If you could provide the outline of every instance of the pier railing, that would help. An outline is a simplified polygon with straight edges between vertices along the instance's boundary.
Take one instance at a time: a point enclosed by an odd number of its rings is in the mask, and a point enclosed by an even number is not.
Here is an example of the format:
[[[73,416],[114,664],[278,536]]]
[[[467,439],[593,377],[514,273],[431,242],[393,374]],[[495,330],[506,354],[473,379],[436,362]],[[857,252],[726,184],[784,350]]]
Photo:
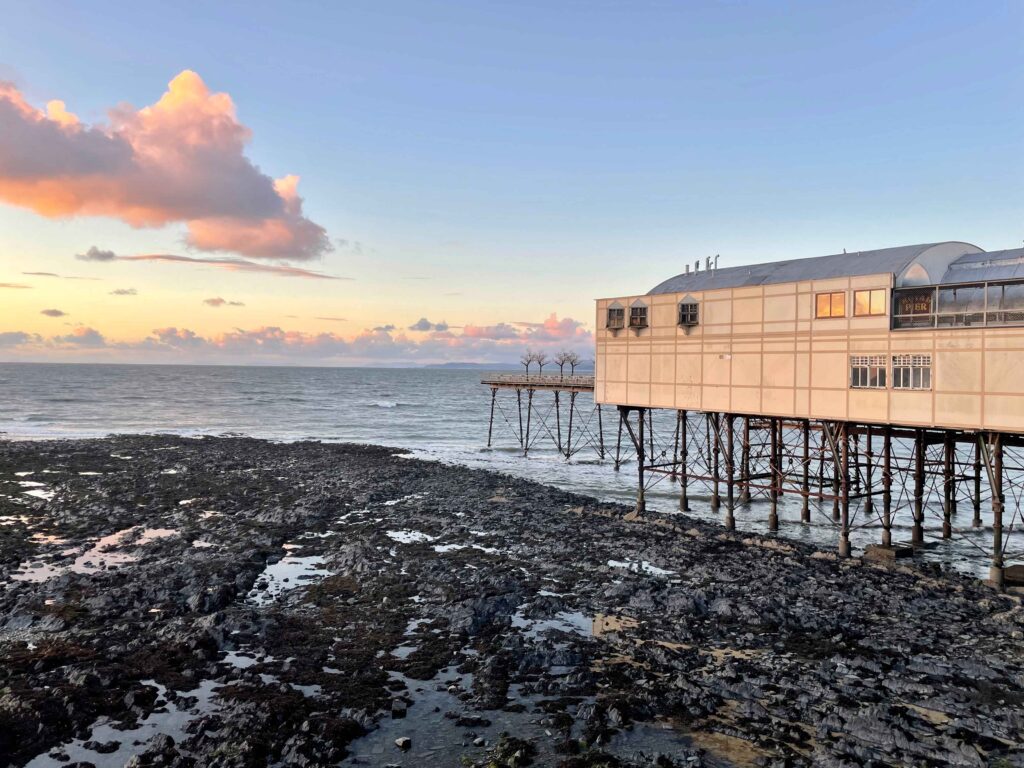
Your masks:
[[[508,374],[494,374],[483,376],[481,384],[496,386],[528,388],[557,388],[594,389],[594,376],[590,374],[528,374],[510,373]]]

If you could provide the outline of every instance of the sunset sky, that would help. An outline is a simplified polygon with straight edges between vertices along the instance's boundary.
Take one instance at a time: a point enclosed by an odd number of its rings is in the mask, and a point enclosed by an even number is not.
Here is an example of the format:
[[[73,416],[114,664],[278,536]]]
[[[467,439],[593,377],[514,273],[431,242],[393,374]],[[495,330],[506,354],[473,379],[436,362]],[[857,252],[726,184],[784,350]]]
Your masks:
[[[719,253],[724,266],[948,239],[966,240],[986,249],[1019,247],[1024,239],[1024,2],[1003,2],[384,2],[333,3],[4,3],[0,35],[0,360],[344,365],[515,360],[525,347],[590,350],[594,297],[647,290],[695,259]]]

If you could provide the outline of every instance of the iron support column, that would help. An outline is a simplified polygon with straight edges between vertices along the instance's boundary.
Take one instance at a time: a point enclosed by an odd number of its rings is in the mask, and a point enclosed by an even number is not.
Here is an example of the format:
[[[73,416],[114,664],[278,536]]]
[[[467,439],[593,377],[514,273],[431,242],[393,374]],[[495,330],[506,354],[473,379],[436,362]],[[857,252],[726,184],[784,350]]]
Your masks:
[[[950,539],[952,535],[951,517],[953,513],[955,492],[954,479],[954,455],[955,445],[952,431],[946,430],[943,436],[943,516],[942,539]]]
[[[497,387],[492,387],[491,390],[492,394],[490,406],[490,413],[488,431],[487,447],[490,448],[492,444],[493,424],[494,418],[495,404],[497,391]]]
[[[1002,533],[1005,498],[1003,486],[1003,453],[1002,436],[999,432],[992,435],[993,444],[992,469],[993,525],[993,551],[992,564],[990,568],[990,580],[993,586],[1001,591],[1004,587],[1004,574],[1003,541]]]
[[[883,443],[883,472],[882,476],[883,486],[883,521],[882,545],[889,548],[892,544],[891,537],[892,469],[891,457],[891,427],[887,424],[884,428]]]
[[[873,477],[874,463],[873,440],[874,434],[872,425],[866,425],[865,466],[865,480],[866,494],[864,506],[865,517],[873,514]]]
[[[980,436],[976,436],[974,451],[973,474],[973,496],[972,500],[973,508],[973,515],[972,526],[976,528],[981,527],[982,523],[981,514],[981,479],[982,457],[981,440]]]
[[[778,531],[778,504],[781,469],[779,465],[779,439],[781,430],[779,420],[774,418],[769,418],[770,445],[770,488],[769,493],[770,505],[768,524],[769,531]]]
[[[810,457],[809,453],[810,431],[809,420],[805,419],[802,424],[802,487],[801,523],[810,523],[809,494],[809,471]]]
[[[719,511],[721,503],[720,494],[720,451],[718,431],[720,426],[719,414],[716,412],[706,416],[709,439],[713,430],[714,434],[713,444],[711,448],[711,453],[713,484],[711,503],[712,510]]]
[[[688,415],[686,410],[680,412],[681,419],[680,423],[681,447],[681,462],[680,483],[681,487],[679,505],[680,511],[686,512],[690,511],[687,494],[688,488],[688,439],[687,435],[688,431]]]
[[[915,435],[915,454],[913,511],[914,519],[912,531],[912,545],[919,546],[924,543],[923,530],[923,510],[924,488],[925,458],[925,439],[923,430],[917,429]]]
[[[739,504],[748,504],[750,501],[750,482],[751,478],[750,467],[750,421],[749,416],[743,416],[743,423],[742,441],[741,458],[741,466],[740,470],[741,478],[741,483]]]
[[[850,451],[849,428],[847,423],[843,423],[840,428],[842,437],[840,465],[841,463],[841,526],[838,556],[844,558],[849,557],[851,553],[849,534],[849,502],[850,480]]]
[[[534,393],[534,389],[528,389],[528,393],[527,416],[525,437],[524,444],[524,456],[528,455],[530,444],[529,440],[530,434],[532,411],[532,402]]]
[[[575,406],[576,392],[572,391],[570,394],[570,402],[569,419],[567,428],[567,432],[565,452],[565,456],[567,459],[571,458],[572,450],[572,434]]]
[[[730,414],[725,414],[727,450],[726,456],[727,464],[726,468],[727,474],[727,500],[726,523],[727,530],[735,530],[735,524],[734,511],[735,507],[734,492],[734,455],[735,451],[734,440],[734,417]]]

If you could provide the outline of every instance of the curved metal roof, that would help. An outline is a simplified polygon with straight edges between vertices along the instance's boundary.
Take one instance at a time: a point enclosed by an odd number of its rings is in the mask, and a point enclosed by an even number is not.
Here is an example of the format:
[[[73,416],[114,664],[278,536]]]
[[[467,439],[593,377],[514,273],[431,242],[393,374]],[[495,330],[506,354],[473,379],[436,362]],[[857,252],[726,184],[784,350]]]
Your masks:
[[[903,246],[867,251],[844,253],[822,256],[679,274],[655,286],[647,295],[729,288],[888,273],[899,275],[932,248],[950,255],[942,260],[948,263],[965,254],[975,255],[981,249],[968,243],[947,241],[945,242]]]
[[[940,284],[1024,279],[1024,247],[1000,251],[975,253],[963,255],[950,264],[940,280]]]

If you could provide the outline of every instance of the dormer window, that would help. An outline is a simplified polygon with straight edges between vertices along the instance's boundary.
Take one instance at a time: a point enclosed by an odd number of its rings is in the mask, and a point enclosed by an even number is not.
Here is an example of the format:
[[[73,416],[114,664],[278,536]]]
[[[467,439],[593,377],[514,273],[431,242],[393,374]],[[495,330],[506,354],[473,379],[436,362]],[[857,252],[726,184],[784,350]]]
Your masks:
[[[699,306],[697,302],[683,301],[678,306],[678,325],[686,327],[695,326],[699,324]]]
[[[630,306],[630,311],[629,328],[638,330],[648,327],[648,309],[645,304],[638,302]]]
[[[625,326],[625,309],[620,305],[614,304],[609,307],[607,311],[606,328],[613,330],[623,329]]]

